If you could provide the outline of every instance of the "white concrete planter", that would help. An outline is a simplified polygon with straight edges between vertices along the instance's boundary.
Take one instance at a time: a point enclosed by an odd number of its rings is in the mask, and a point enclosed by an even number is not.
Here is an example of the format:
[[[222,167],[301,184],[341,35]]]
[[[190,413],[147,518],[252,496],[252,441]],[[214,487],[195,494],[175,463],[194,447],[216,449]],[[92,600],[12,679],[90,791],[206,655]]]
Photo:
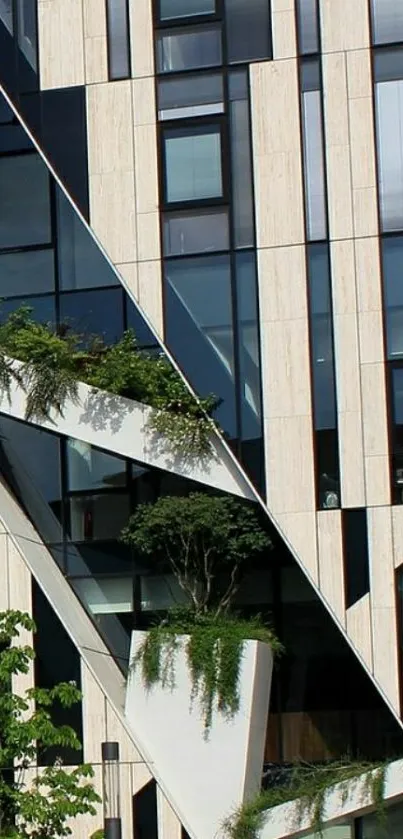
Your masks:
[[[126,698],[126,717],[135,737],[143,746],[157,774],[162,780],[180,820],[193,839],[212,839],[220,833],[224,820],[247,799],[254,796],[260,788],[272,674],[273,656],[269,646],[260,642],[245,641],[239,682],[240,706],[235,716],[229,720],[214,712],[211,731],[208,740],[204,735],[204,721],[196,699],[191,707],[191,681],[188,669],[184,636],[175,656],[175,684],[172,690],[157,684],[149,690],[144,687],[140,665],[130,672]],[[134,632],[132,637],[131,656],[135,657],[144,637],[144,632]]]

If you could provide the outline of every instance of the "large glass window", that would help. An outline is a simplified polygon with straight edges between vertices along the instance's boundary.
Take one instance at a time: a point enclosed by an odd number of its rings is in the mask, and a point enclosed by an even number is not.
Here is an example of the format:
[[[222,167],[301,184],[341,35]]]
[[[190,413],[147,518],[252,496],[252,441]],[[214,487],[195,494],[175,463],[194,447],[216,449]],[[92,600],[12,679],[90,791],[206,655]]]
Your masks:
[[[0,0],[0,19],[4,24],[10,33],[13,34],[13,0]]]
[[[385,824],[380,824],[379,814],[375,813],[369,814],[360,819],[360,829],[358,835],[360,839],[400,839],[403,834],[403,805],[402,803],[387,808],[387,819]]]
[[[399,0],[371,0],[372,14],[373,38],[375,44],[393,43],[403,40],[403,7]]]
[[[219,25],[209,25],[193,29],[189,28],[183,29],[174,29],[160,32],[157,36],[156,52],[157,56],[157,68],[159,73],[176,72],[193,69],[220,65],[222,61],[221,30]]]
[[[69,503],[70,521],[70,537],[73,542],[101,540],[99,541],[119,539],[122,529],[127,523],[130,513],[129,497],[124,494],[106,494],[99,495],[72,496]]]
[[[78,333],[86,337],[95,335],[102,336],[107,343],[113,343],[120,339],[123,329],[123,305],[122,288],[108,290],[86,291],[74,293],[65,293],[60,295],[60,320],[68,324]]]
[[[229,63],[252,61],[271,57],[270,5],[269,0],[250,0],[246,4],[244,0],[225,0],[225,15],[227,34],[227,51]]]
[[[169,20],[184,17],[193,17],[201,15],[212,14],[215,12],[215,0],[160,0],[159,4],[160,20]]]
[[[59,284],[62,291],[90,288],[94,287],[120,285],[117,275],[104,256],[96,243],[61,190],[57,189],[58,250]]]
[[[130,48],[129,25],[128,4],[127,0],[107,0],[107,21],[109,77],[111,80],[115,80],[127,78],[131,76],[130,63]]]
[[[234,375],[234,355],[232,315],[230,258],[221,256],[187,259],[167,260],[165,265],[167,321],[166,331],[168,344],[185,373],[201,395],[207,395],[212,392],[221,397],[222,403],[217,412],[217,418],[224,429],[235,437],[236,430]]]
[[[379,186],[380,206],[382,229],[386,231],[394,231],[403,228],[403,134],[397,127],[403,123],[403,51],[399,50],[385,51],[376,51],[375,58],[375,75],[376,87],[375,92]]]
[[[328,245],[312,245],[308,249],[309,271],[309,291],[311,327],[312,358],[314,394],[315,429],[335,428],[336,424],[335,389],[334,359],[331,307],[330,278]]]
[[[126,461],[95,448],[85,442],[74,439],[68,439],[66,447],[67,457],[68,491],[80,491],[100,489],[110,489],[126,486]]]
[[[382,239],[382,248],[384,291],[386,314],[387,340],[387,353],[389,359],[403,358],[403,291],[402,274],[403,252],[403,236],[391,236]]]
[[[226,210],[201,210],[190,213],[166,213],[163,222],[163,232],[164,254],[168,256],[182,255],[224,250],[229,249],[229,233],[228,214]]]
[[[175,119],[200,116],[223,112],[224,106],[223,80],[221,74],[212,74],[204,75],[199,73],[195,76],[191,74],[182,77],[165,78],[159,81],[158,88],[158,114],[160,120]]]
[[[344,509],[342,513],[345,586],[346,608],[350,607],[367,593],[370,589],[369,570],[368,537],[366,509]]]
[[[314,60],[302,63],[301,73],[302,87],[302,119],[304,164],[305,196],[307,234],[309,240],[324,240],[327,236],[326,201],[323,130],[322,117],[322,97],[319,62]]]
[[[260,355],[257,310],[256,268],[255,252],[238,253],[236,259],[237,301],[239,348],[240,386],[242,402],[241,411],[242,439],[248,440],[262,436],[261,420],[260,365]]]
[[[319,23],[318,0],[297,0],[297,13],[298,29],[299,51],[303,55],[315,53],[319,52]]]
[[[49,183],[49,175],[46,167],[38,154],[23,155],[0,158],[0,248],[8,248],[49,243],[51,239]]]
[[[40,250],[17,251],[12,253],[0,254],[0,294],[1,298],[20,295],[29,295],[33,292],[40,294],[54,291],[54,253],[52,249]]]
[[[249,247],[254,245],[254,218],[252,184],[252,170],[250,140],[250,126],[249,103],[247,73],[243,70],[237,70],[230,73],[229,78],[229,116],[232,171],[231,177],[234,241],[235,247]]]
[[[221,131],[218,125],[201,125],[175,129],[168,129],[164,131],[165,197],[168,203],[195,201],[221,197],[223,193],[222,160],[221,149]]]

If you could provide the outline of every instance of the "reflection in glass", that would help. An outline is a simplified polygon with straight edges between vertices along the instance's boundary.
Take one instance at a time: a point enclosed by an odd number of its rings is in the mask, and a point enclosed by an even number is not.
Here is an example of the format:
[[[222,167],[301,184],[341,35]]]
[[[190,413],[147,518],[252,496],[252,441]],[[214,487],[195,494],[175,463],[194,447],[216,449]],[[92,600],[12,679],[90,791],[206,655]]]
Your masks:
[[[256,266],[254,252],[237,253],[236,262],[237,299],[239,348],[240,385],[242,404],[241,409],[242,439],[247,440],[262,436],[261,418],[260,365],[259,337],[257,309]]]
[[[111,494],[80,496],[72,496],[69,501],[70,521],[70,537],[73,542],[99,540],[108,540],[119,539],[121,531],[127,523],[130,511],[129,499],[126,494]]]
[[[6,27],[11,35],[13,34],[13,0],[0,0],[0,20]]]
[[[19,46],[31,66],[36,73],[37,69],[37,0],[17,0],[18,12],[18,40]]]
[[[336,423],[334,362],[332,324],[328,246],[324,244],[308,247],[309,275],[309,291],[312,346],[312,359],[314,386],[315,429],[334,428]]]
[[[164,78],[158,82],[158,115],[160,120],[175,119],[199,116],[209,114],[220,113],[224,111],[224,98],[222,74],[205,75],[197,74],[197,76],[192,75],[176,78]]]
[[[16,156],[0,157],[0,248],[8,248],[50,243],[51,238],[50,215],[49,176],[46,166],[37,153]]]
[[[234,385],[234,356],[231,293],[231,277],[229,257],[224,255],[165,261],[167,342],[185,373],[201,396],[212,392],[223,400],[217,412],[217,420],[234,437],[236,432]],[[192,345],[192,353],[188,352]]]
[[[221,44],[221,32],[219,26],[212,26],[199,27],[193,30],[189,28],[168,30],[164,32],[160,32],[157,37],[157,68],[159,73],[173,72],[220,65],[222,61]]]
[[[160,0],[160,20],[166,20],[183,17],[192,17],[207,14],[211,14],[215,12],[215,0]]]
[[[32,292],[41,293],[54,292],[54,253],[52,249],[20,251],[0,255],[0,295],[2,299],[11,296],[28,294]]]
[[[130,77],[131,72],[130,64],[129,28],[128,9],[127,0],[107,0],[107,27],[109,70],[109,77],[112,81]]]
[[[228,214],[226,210],[200,210],[190,213],[168,213],[164,215],[163,227],[164,255],[169,256],[225,250],[229,249],[229,235]]]
[[[100,489],[108,489],[125,486],[126,482],[126,461],[95,448],[83,441],[69,438],[66,447],[67,459],[68,491],[76,491]]]
[[[403,8],[400,2],[396,0],[371,0],[373,33],[373,39],[375,44],[392,43],[403,40]]]
[[[393,236],[382,239],[382,248],[384,291],[386,314],[387,336],[387,350],[388,358],[403,357],[403,294],[402,271],[403,249],[403,236]]]
[[[222,182],[221,157],[221,134],[218,126],[202,126],[179,129],[168,129],[164,133],[165,171],[166,197],[167,202],[176,202],[198,200],[222,196],[223,187]]]
[[[403,79],[376,83],[376,116],[380,206],[382,227],[384,231],[391,231],[403,228],[403,135],[396,129],[396,125],[403,124]]]
[[[60,294],[60,321],[69,325],[75,332],[86,337],[95,335],[102,336],[106,343],[113,343],[120,339],[123,329],[123,301],[121,288],[114,289],[102,289],[94,291],[86,291]]]
[[[233,212],[234,238],[235,248],[253,246],[254,242],[254,219],[252,181],[252,170],[250,140],[250,122],[247,74],[245,70],[231,72],[229,76],[229,106],[230,140],[232,171],[232,190]]]
[[[298,29],[299,51],[302,55],[319,52],[319,29],[318,25],[319,21],[318,9],[317,4],[318,0],[297,0],[297,13]]]
[[[305,197],[307,232],[309,240],[324,240],[327,236],[326,203],[323,128],[322,123],[322,93],[320,89],[306,89],[304,82],[304,74],[302,74],[303,85],[302,100],[302,117],[305,193]],[[309,78],[310,83],[315,80]],[[319,84],[319,71],[317,75]],[[306,63],[306,69],[310,69]]]
[[[225,14],[227,34],[227,43],[228,59],[230,63],[237,62],[243,62],[271,58],[271,32],[270,5],[268,0],[251,0],[247,3],[243,0],[225,0]]]
[[[70,203],[61,190],[57,188],[58,251],[59,281],[61,290],[84,289],[94,287],[119,285],[119,279]]]
[[[0,320],[5,320],[10,314],[18,309],[22,306],[27,306],[31,310],[30,314],[33,319],[41,323],[49,324],[53,327],[56,323],[56,314],[55,297],[52,295],[41,296],[38,295],[34,296],[25,296],[17,298],[6,298],[0,302]]]

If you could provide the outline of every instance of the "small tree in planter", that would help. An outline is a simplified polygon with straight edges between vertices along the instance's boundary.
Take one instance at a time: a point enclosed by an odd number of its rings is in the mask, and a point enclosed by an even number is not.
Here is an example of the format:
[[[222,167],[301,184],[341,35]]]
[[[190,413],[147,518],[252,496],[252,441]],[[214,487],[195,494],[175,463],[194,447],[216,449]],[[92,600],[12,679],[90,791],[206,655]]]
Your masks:
[[[238,681],[244,641],[252,638],[269,643],[275,652],[280,647],[271,630],[258,620],[241,620],[231,610],[243,576],[253,560],[271,545],[269,537],[261,527],[254,507],[229,496],[218,497],[200,493],[193,493],[186,497],[162,497],[154,504],[140,505],[122,533],[123,541],[145,557],[151,557],[161,569],[169,568],[189,601],[189,609],[173,609],[160,624],[149,631],[134,661],[134,666],[141,662],[143,679],[148,687],[158,682],[172,687],[174,683],[174,666],[179,634],[189,636],[186,649],[192,684],[192,697],[200,699],[207,733],[211,725],[215,701],[219,711],[228,716],[235,714],[239,706]]]

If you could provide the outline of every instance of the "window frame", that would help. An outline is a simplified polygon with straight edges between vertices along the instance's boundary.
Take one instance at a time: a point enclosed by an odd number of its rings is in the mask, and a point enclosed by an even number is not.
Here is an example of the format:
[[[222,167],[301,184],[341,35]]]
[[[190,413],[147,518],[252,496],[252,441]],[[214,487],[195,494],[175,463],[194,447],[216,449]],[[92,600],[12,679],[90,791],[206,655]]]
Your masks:
[[[191,26],[193,24],[197,26],[204,23],[208,23],[216,21],[222,22],[224,18],[223,0],[215,0],[215,11],[213,12],[189,16],[180,16],[172,18],[161,18],[161,0],[154,0],[153,5],[153,10],[154,28],[157,29]]]
[[[154,45],[154,55],[155,77],[156,80],[175,75],[183,75],[187,73],[192,74],[202,72],[215,72],[222,71],[226,63],[225,58],[225,42],[223,26],[221,20],[214,20],[203,21],[198,24],[190,25],[182,20],[175,27],[169,26],[161,26],[155,30]],[[220,63],[198,67],[189,67],[171,70],[159,70],[159,58],[160,38],[163,37],[164,29],[166,33],[173,29],[181,29],[185,32],[192,33],[197,35],[202,29],[214,28],[220,35],[221,59]]]

